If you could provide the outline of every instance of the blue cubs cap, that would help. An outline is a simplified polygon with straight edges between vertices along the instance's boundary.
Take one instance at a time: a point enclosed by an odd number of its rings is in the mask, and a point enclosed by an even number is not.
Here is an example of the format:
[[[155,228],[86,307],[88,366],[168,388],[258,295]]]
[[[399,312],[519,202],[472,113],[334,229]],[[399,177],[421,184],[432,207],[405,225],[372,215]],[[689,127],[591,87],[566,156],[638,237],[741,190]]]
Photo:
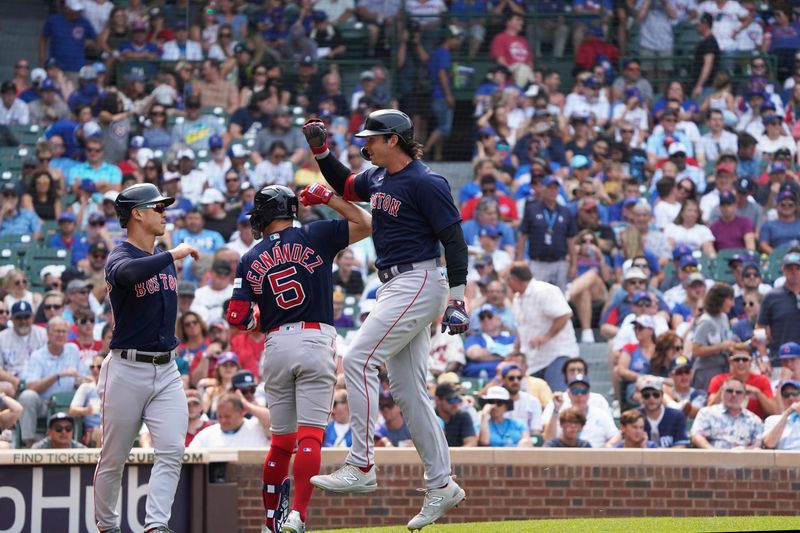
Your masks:
[[[687,266],[698,266],[699,264],[696,258],[692,255],[686,255],[680,258],[679,265],[681,269]]]
[[[597,89],[601,86],[600,85],[599,81],[594,77],[588,77],[584,82],[584,86],[591,89]]]
[[[83,178],[80,183],[80,189],[89,192],[93,193],[97,191],[96,185],[92,179],[88,178]]]
[[[757,261],[758,257],[755,253],[751,252],[743,252],[732,255],[727,261],[729,265],[738,262],[746,262],[751,263]]]
[[[728,205],[735,204],[737,200],[736,194],[732,191],[720,191],[719,194],[719,199],[720,205]]]
[[[237,220],[238,225],[239,224],[245,224],[245,225],[250,223],[250,216],[246,214],[247,213],[243,210],[240,214]]]
[[[783,391],[784,388],[788,386],[792,386],[799,390],[800,390],[800,381],[794,380],[787,380],[780,384],[780,391]]]
[[[240,364],[237,354],[233,352],[228,351],[222,353],[217,357],[216,364],[219,366],[226,363],[230,362],[234,362],[238,367]]]
[[[793,359],[796,357],[800,357],[800,345],[795,342],[787,342],[782,344],[778,352],[778,357],[781,359]]]
[[[254,376],[252,372],[248,370],[241,370],[232,376],[231,382],[234,389],[247,388],[256,386],[256,381]]]
[[[30,303],[24,300],[20,300],[12,305],[11,312],[11,317],[14,318],[21,316],[33,316],[33,311],[32,307]]]
[[[748,271],[753,270],[760,276],[761,274],[760,268],[757,263],[752,262],[748,262],[743,265],[742,270],[742,274],[743,274]]]
[[[777,202],[788,199],[797,202],[797,197],[793,190],[789,189],[784,189],[779,192],[777,198]]]
[[[209,148],[211,149],[215,149],[223,147],[224,143],[224,142],[221,136],[217,134],[210,136],[208,143],[209,143]]]
[[[627,87],[624,92],[624,96],[625,100],[626,100],[632,97],[635,97],[641,101],[642,99],[642,94],[639,88],[635,86]]]
[[[522,370],[520,366],[515,364],[509,364],[504,366],[501,372],[502,377],[504,378],[512,371],[516,370],[521,372]]]
[[[644,300],[652,302],[652,299],[650,295],[647,291],[636,291],[632,297],[631,300],[634,305]]]
[[[673,360],[670,366],[669,371],[671,373],[673,373],[680,369],[687,368],[691,369],[692,365],[691,359],[683,355],[680,355]]]
[[[749,193],[755,190],[755,183],[751,179],[746,177],[741,177],[736,183],[736,187],[737,191],[741,192],[745,192]]]
[[[497,229],[491,226],[482,226],[479,232],[479,237],[488,237],[495,238],[499,235]]]
[[[137,149],[146,147],[147,143],[146,139],[142,135],[133,136],[130,140],[129,145],[130,149],[131,148]]]
[[[52,90],[53,91],[57,90],[57,87],[55,83],[52,79],[47,78],[41,82],[39,86],[40,91]]]
[[[559,185],[559,181],[556,177],[552,175],[547,175],[549,176],[545,176],[541,181],[542,186]]]
[[[785,164],[781,161],[776,161],[771,164],[769,168],[769,172],[770,174],[774,173],[785,172],[786,170]]]
[[[570,167],[574,169],[577,168],[581,168],[586,167],[590,165],[590,161],[585,155],[581,154],[577,154],[572,157],[570,164]]]
[[[628,197],[623,200],[623,207],[632,207],[636,205],[639,202],[640,198],[636,197]]]
[[[493,128],[489,127],[484,127],[479,130],[479,135],[484,136],[492,136],[492,137],[497,135],[496,131]]]
[[[75,222],[76,218],[75,214],[71,211],[63,211],[59,216],[57,220],[59,222]]]
[[[685,245],[679,245],[674,248],[672,252],[672,256],[673,260],[678,260],[687,255],[691,255],[693,251],[689,246]]]

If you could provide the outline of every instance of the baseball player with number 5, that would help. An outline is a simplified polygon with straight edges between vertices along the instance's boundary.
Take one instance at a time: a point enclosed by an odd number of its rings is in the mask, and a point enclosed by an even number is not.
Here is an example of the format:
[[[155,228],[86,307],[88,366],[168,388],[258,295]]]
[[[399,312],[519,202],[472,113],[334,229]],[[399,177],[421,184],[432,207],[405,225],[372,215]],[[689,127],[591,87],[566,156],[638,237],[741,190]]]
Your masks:
[[[373,443],[379,388],[378,367],[384,363],[387,368],[392,395],[401,408],[424,466],[426,489],[422,509],[406,526],[411,530],[420,529],[434,522],[465,498],[465,493],[452,478],[448,445],[436,417],[425,383],[430,340],[430,323],[444,311],[442,327],[454,335],[468,330],[469,320],[463,301],[467,269],[467,248],[461,228],[459,211],[454,204],[448,182],[421,162],[422,147],[414,139],[413,124],[406,114],[396,110],[379,110],[367,116],[364,130],[355,135],[366,139],[362,155],[376,166],[354,176],[327,148],[325,127],[320,120],[311,118],[302,129],[325,178],[346,201],[370,201],[373,237],[377,256],[376,265],[382,285],[378,292],[376,305],[355,336],[343,361],[351,414],[352,446],[344,466],[331,474],[314,476],[310,482],[318,488],[340,493],[367,493],[377,489]],[[448,277],[443,276],[439,263],[440,243],[444,245]]]
[[[336,374],[336,331],[333,325],[333,258],[343,248],[368,236],[371,230],[371,221],[369,213],[335,195],[322,184],[312,184],[301,193],[300,199],[305,205],[327,204],[343,216],[346,220],[313,222],[301,228],[292,227],[298,208],[298,198],[290,188],[277,185],[267,186],[256,194],[253,208],[248,214],[254,235],[264,233],[263,240],[240,258],[227,317],[229,324],[247,331],[259,327],[267,334],[265,344],[265,375],[271,420],[272,442],[264,463],[262,497],[266,515],[263,533],[304,533],[307,508],[313,489],[309,479],[319,473],[321,457],[320,451],[332,406]],[[295,486],[294,498],[289,512],[289,463],[296,444],[297,450],[293,471]],[[256,316],[254,303],[258,305],[260,316]]]
[[[145,533],[169,532],[168,523],[179,479],[188,419],[186,396],[175,360],[175,349],[180,341],[175,335],[178,301],[175,262],[190,255],[197,260],[200,253],[193,247],[183,243],[168,251],[155,249],[155,238],[164,234],[166,225],[165,209],[175,201],[173,197],[164,197],[153,184],[137,184],[123,190],[114,202],[121,227],[127,228],[127,239],[110,252],[105,267],[105,276],[112,313],[113,330],[109,353],[103,361],[97,387],[102,404],[103,443],[94,478],[95,519],[100,533],[120,533],[117,508],[124,466],[143,420],[151,433],[155,455],[145,508]]]

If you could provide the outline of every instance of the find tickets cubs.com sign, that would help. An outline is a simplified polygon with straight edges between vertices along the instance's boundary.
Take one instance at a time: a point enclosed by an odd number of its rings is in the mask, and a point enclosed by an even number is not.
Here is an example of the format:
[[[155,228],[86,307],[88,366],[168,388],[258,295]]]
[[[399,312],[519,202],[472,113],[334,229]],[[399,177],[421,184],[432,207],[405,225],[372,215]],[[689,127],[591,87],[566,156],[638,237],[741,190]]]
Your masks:
[[[64,461],[58,461],[57,454],[48,453],[45,460],[49,464],[37,465],[37,454],[27,452],[21,461],[0,466],[0,533],[95,533],[93,480],[95,465],[79,459],[76,465],[76,454],[64,454]],[[144,530],[145,504],[149,489],[148,483],[152,464],[129,464],[124,470],[118,506],[122,533],[139,533]],[[170,527],[177,533],[189,533],[190,469],[184,465],[173,506]]]

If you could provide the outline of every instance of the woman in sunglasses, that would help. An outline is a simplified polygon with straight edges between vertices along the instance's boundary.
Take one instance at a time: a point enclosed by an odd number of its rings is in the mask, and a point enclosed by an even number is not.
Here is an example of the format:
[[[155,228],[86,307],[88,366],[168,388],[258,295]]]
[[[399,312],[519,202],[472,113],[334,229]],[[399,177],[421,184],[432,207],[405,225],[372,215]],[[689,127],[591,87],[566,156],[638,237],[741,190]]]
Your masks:
[[[513,401],[510,397],[510,393],[503,386],[494,386],[489,388],[485,396],[479,400],[482,407],[480,414],[479,445],[495,447],[531,447],[532,443],[529,431],[521,421],[506,416],[509,411],[513,410]]]
[[[652,316],[644,314],[635,318],[632,324],[637,342],[625,345],[622,349],[614,372],[621,380],[621,386],[624,393],[624,403],[631,406],[639,404],[639,398],[633,398],[636,391],[636,380],[642,376],[651,374],[651,362],[655,353],[655,321]]]
[[[569,284],[567,290],[567,299],[575,306],[581,328],[581,342],[594,343],[594,336],[591,328],[592,310],[593,302],[605,302],[607,294],[606,285],[611,279],[611,271],[594,233],[589,230],[583,230],[576,236],[574,246],[576,250],[575,260],[577,276]],[[583,212],[592,211],[596,217],[597,209],[597,202],[591,198],[580,199],[578,209]]]
[[[97,382],[104,356],[96,355],[91,358],[90,371],[90,381],[82,383],[76,391],[69,408],[69,415],[78,418],[82,417],[84,433],[80,441],[89,448],[101,448],[102,440],[101,402],[97,389]]]
[[[172,145],[172,137],[167,124],[167,107],[161,104],[157,103],[152,105],[149,111],[146,126],[142,132],[142,135],[151,149],[155,151],[159,150],[165,153],[169,151]]]
[[[708,405],[713,405],[721,401],[721,386],[729,377],[734,377],[740,380],[746,385],[747,409],[763,420],[766,416],[780,413],[774,396],[769,378],[764,374],[752,372],[753,366],[753,351],[748,343],[739,343],[734,346],[728,358],[731,372],[717,375],[710,381],[708,389]]]
[[[732,331],[736,339],[742,342],[750,341],[753,337],[754,329],[757,322],[761,307],[763,296],[757,289],[753,290],[752,289],[745,292],[740,296],[742,304],[744,308],[745,318],[741,318],[732,326]],[[753,343],[756,344],[756,339]]]
[[[7,306],[10,310],[14,303],[24,300],[31,304],[34,310],[38,307],[42,299],[42,294],[37,292],[33,292],[28,289],[29,285],[26,274],[21,270],[14,268],[6,274],[3,280],[2,289],[5,294],[4,301]]]
[[[191,311],[187,311],[180,316],[176,326],[176,335],[181,342],[177,349],[178,353],[176,360],[182,375],[188,374],[190,364],[194,359],[196,354],[207,350],[209,346],[208,335],[208,328],[205,322],[198,313]]]
[[[735,346],[729,321],[727,316],[734,304],[734,291],[727,283],[717,283],[707,291],[704,302],[704,312],[696,322],[691,356],[695,359],[692,386],[706,391],[710,382],[714,376],[728,371],[728,362],[727,357]]]

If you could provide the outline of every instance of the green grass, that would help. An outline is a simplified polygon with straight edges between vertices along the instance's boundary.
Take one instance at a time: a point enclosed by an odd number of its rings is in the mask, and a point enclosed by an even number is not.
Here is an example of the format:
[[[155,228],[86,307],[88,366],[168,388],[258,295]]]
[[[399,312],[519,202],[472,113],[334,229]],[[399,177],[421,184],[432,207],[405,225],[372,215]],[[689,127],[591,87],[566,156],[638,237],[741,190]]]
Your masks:
[[[750,531],[779,530],[800,530],[800,517],[784,516],[754,516],[752,517],[708,517],[676,518],[669,517],[653,518],[584,519],[535,520],[453,524],[428,526],[422,531],[426,533],[581,533],[653,533],[670,532],[674,533]],[[320,533],[401,533],[409,531],[403,526],[360,528],[329,530]]]

